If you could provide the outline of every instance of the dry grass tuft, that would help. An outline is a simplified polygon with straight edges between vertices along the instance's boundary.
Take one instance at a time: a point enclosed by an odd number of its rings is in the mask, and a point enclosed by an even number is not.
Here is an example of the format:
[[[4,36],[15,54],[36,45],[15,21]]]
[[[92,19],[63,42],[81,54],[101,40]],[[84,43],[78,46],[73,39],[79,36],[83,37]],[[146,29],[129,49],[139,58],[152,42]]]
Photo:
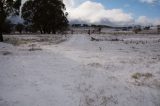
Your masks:
[[[29,43],[29,41],[25,40],[20,40],[16,38],[9,38],[5,39],[5,42],[11,44],[15,46],[19,46],[20,45]]]
[[[132,75],[132,78],[137,79],[143,78],[147,79],[152,77],[154,76],[150,73],[137,73],[139,72],[135,73]]]
[[[13,52],[5,51],[0,51],[0,54],[5,55],[3,56],[9,55],[13,54],[11,53]]]

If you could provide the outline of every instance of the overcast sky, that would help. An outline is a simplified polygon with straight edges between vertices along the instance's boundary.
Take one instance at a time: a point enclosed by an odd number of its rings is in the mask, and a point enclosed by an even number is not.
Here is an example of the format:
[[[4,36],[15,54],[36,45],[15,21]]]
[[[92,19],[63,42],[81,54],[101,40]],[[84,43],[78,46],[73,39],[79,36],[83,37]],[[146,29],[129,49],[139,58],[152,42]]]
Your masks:
[[[160,12],[159,14],[160,8],[160,0],[63,0],[66,5],[67,10],[69,13],[68,19],[73,23],[73,22],[80,23],[102,24],[111,25],[125,25],[140,24],[142,25],[153,24],[155,25],[160,24]]]

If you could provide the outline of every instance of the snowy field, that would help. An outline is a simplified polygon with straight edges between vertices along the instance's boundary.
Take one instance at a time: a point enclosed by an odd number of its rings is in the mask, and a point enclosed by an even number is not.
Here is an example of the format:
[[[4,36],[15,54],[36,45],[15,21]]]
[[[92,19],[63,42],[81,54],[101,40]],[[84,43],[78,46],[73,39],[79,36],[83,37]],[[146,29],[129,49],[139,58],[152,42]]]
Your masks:
[[[0,106],[160,106],[160,35],[135,35],[129,36],[125,35],[113,36],[106,35],[100,36],[93,36],[96,40],[91,41],[91,37],[89,35],[77,34],[69,37],[68,40],[57,44],[51,43],[41,43],[37,42],[24,44],[15,46],[5,43],[0,43]]]

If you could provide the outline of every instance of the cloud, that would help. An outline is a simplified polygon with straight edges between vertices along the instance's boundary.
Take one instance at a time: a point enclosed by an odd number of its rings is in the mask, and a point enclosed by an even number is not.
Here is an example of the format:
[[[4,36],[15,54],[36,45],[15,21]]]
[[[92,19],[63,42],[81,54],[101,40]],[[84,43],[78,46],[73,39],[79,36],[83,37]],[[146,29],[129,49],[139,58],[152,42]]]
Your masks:
[[[87,0],[63,0],[63,1],[65,4],[67,8],[74,7],[75,7],[82,3],[86,1]]]
[[[145,25],[143,26],[148,25],[160,25],[160,19],[151,19],[145,16],[141,16],[136,20],[136,24]]]
[[[75,4],[74,0],[64,0],[64,4],[65,3],[67,8],[73,7]]]
[[[134,22],[134,20],[132,16],[133,15],[129,13],[125,13],[122,9],[107,9],[100,3],[90,1],[86,1],[79,5],[80,6],[74,7],[73,5],[69,7],[68,8],[67,10],[69,13],[69,20],[72,22],[78,20],[80,22],[84,22],[92,24],[106,24],[119,25],[123,25],[130,24]],[[74,5],[74,0],[73,3]],[[68,4],[66,5],[68,6]]]
[[[152,24],[152,21],[148,18],[145,16],[140,16],[136,21],[136,23],[141,25]]]
[[[160,2],[160,0],[140,0],[141,2],[151,4],[155,4],[159,2]]]

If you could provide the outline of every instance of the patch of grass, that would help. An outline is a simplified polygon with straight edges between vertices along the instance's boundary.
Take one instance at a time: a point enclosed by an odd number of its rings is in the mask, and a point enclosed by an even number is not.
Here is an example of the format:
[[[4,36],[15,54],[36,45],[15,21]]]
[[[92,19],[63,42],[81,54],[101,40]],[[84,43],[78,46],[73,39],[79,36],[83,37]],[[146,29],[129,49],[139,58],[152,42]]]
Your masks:
[[[43,49],[39,48],[30,48],[29,51],[41,51]]]
[[[137,79],[138,79],[142,76],[141,75],[140,73],[134,73],[132,76],[132,78]]]
[[[56,44],[59,44],[66,41],[68,39],[62,39],[58,41],[56,41]]]
[[[137,79],[139,79],[143,77],[143,78],[147,79],[153,77],[153,74],[149,73],[137,73],[139,72],[135,73],[132,75],[132,78]]]
[[[28,42],[28,41],[16,39],[17,38],[8,38],[4,40],[6,41],[4,42],[11,44],[15,45],[13,46],[18,46],[22,44],[27,44]]]
[[[29,51],[41,51],[42,50],[39,46],[38,48],[36,44],[32,44],[28,46],[32,48],[29,49]]]
[[[113,39],[110,40],[112,41],[123,41],[117,38]]]
[[[90,63],[87,65],[94,67],[101,67],[103,66],[99,63]]]
[[[11,55],[12,53],[8,51],[0,51],[0,55],[1,54],[5,56],[7,55]]]
[[[8,55],[13,54],[11,52],[7,51],[6,51],[2,53],[4,54],[2,55]]]

